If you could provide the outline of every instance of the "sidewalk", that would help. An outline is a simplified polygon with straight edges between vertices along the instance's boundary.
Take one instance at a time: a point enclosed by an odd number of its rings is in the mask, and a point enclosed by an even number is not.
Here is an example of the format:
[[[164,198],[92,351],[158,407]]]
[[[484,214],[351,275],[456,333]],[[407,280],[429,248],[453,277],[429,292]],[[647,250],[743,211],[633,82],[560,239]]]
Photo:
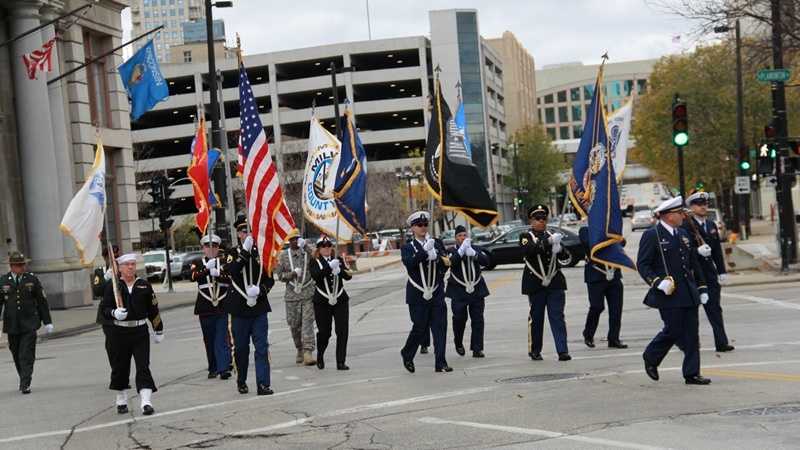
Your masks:
[[[99,300],[95,300],[92,305],[61,310],[51,310],[51,317],[56,330],[51,335],[45,335],[42,328],[39,334],[41,339],[46,340],[71,336],[93,330],[100,327],[95,323]],[[173,293],[168,293],[166,286],[159,284],[154,284],[159,304],[159,308],[162,312],[177,308],[193,305],[196,298],[196,284],[186,281],[173,282]],[[366,257],[358,258],[357,263],[358,270],[353,276],[362,276],[383,268],[401,263],[399,254],[376,257]],[[5,334],[0,334],[0,348],[7,347],[7,339]],[[282,293],[282,288],[278,287],[276,291],[280,290]]]

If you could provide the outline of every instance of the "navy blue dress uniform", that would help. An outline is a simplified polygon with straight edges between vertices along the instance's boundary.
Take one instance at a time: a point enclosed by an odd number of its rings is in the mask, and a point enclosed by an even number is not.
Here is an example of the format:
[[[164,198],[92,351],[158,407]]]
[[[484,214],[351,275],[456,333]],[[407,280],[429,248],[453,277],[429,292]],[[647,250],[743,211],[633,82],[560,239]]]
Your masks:
[[[544,316],[546,311],[555,342],[555,347],[561,361],[567,361],[571,359],[568,351],[566,326],[564,316],[566,283],[557,255],[562,252],[560,241],[556,247],[555,242],[560,240],[560,234],[551,232],[546,229],[537,232],[532,228],[519,236],[519,245],[524,247],[524,266],[522,280],[522,294],[528,296],[530,309],[529,318],[528,355],[534,360],[542,360],[541,355],[544,325]],[[546,205],[538,204],[529,209],[527,217],[546,221],[550,211]]]
[[[401,351],[402,360],[406,369],[412,373],[416,370],[413,362],[417,349],[424,340],[427,333],[432,331],[436,372],[452,372],[445,358],[447,319],[447,308],[444,298],[444,277],[450,262],[443,244],[439,239],[429,239],[423,242],[413,238],[401,247],[401,257],[408,274],[408,280],[406,286],[406,302],[413,325],[405,344]],[[428,226],[429,214],[421,210],[410,215],[407,222],[411,226]],[[426,250],[427,245],[431,250]]]
[[[584,269],[584,280],[587,285],[589,308],[583,332],[584,342],[590,349],[595,347],[594,338],[598,325],[600,316],[604,310],[607,301],[609,314],[609,327],[607,337],[608,347],[623,349],[629,347],[620,341],[621,318],[623,307],[623,287],[621,270],[591,261],[588,232],[588,227],[580,227],[579,236],[586,253],[586,263]]]
[[[639,274],[650,287],[644,299],[644,304],[659,310],[664,326],[645,349],[643,356],[646,374],[656,381],[659,377],[657,368],[674,344],[684,352],[683,375],[688,384],[707,384],[711,381],[700,376],[700,364],[698,322],[698,308],[702,298],[707,297],[705,281],[689,236],[684,230],[678,227],[673,228],[662,219],[666,213],[683,213],[681,196],[662,203],[655,211],[662,217],[658,224],[644,232],[640,242],[637,260]]]
[[[228,256],[223,270],[230,276],[231,288],[224,306],[232,319],[232,329],[234,340],[234,361],[236,366],[238,391],[242,394],[248,393],[249,389],[246,383],[249,364],[250,343],[252,339],[254,349],[254,360],[258,395],[269,395],[273,393],[270,382],[270,367],[268,349],[268,313],[272,311],[267,296],[274,283],[274,279],[263,271],[259,255],[253,244],[252,237],[248,235]],[[238,231],[247,231],[247,222],[241,219],[235,224]]]
[[[484,320],[485,298],[490,294],[480,268],[489,265],[489,258],[485,251],[477,246],[472,246],[470,241],[466,239],[460,246],[450,250],[450,273],[445,294],[451,301],[454,341],[457,353],[461,356],[465,354],[463,339],[467,319],[471,319],[470,349],[473,353],[473,357],[484,357]],[[460,225],[455,228],[455,234],[466,233],[466,229]]]
[[[723,255],[719,230],[714,222],[706,218],[700,218],[696,214],[684,221],[683,227],[691,238],[692,245],[698,249],[699,262],[704,274],[708,289],[709,299],[703,306],[713,331],[716,350],[720,352],[733,351],[734,347],[730,345],[725,329],[721,304],[721,287],[719,278],[727,273]],[[709,195],[704,192],[695,192],[686,199],[690,205],[707,205]],[[701,254],[705,252],[708,256]]]
[[[194,314],[198,316],[201,326],[208,365],[208,378],[216,378],[218,374],[223,381],[231,377],[231,353],[229,331],[229,317],[225,309],[225,301],[227,297],[230,284],[228,275],[222,272],[221,268],[225,261],[225,256],[221,255],[214,258],[203,257],[191,265],[191,280],[197,283],[198,292],[196,298]],[[201,244],[205,247],[215,246],[219,247],[221,240],[217,235],[205,235],[201,240]]]
[[[46,295],[41,283],[33,273],[24,272],[25,258],[20,252],[11,252],[8,264],[23,269],[17,272],[12,271],[0,277],[0,316],[3,320],[2,332],[7,334],[9,347],[19,378],[19,390],[24,394],[29,394],[34,365],[37,336],[37,331],[43,323],[47,332],[52,332],[53,327]]]
[[[349,332],[349,297],[344,288],[343,280],[349,280],[353,277],[341,257],[333,258],[326,258],[320,255],[310,264],[310,274],[316,285],[313,299],[315,320],[317,327],[317,355],[316,364],[319,369],[324,369],[324,353],[329,343],[333,322],[335,322],[336,344],[336,356],[337,370],[349,370],[346,361],[347,344]],[[317,248],[324,247],[332,247],[332,242],[324,236],[317,241]]]
[[[149,319],[155,334],[155,342],[160,342],[163,337],[164,326],[159,311],[156,295],[150,283],[144,279],[135,278],[129,286],[122,278],[117,278],[118,293],[122,306],[118,308],[113,282],[107,284],[103,299],[100,305],[101,312],[107,324],[103,326],[106,339],[106,349],[111,368],[109,390],[118,391],[117,406],[119,413],[127,413],[127,390],[130,386],[131,357],[136,365],[135,384],[141,398],[143,411],[147,416],[154,412],[149,400],[151,393],[158,391],[150,370],[150,338],[147,323]],[[117,259],[117,264],[125,264],[136,260],[135,254],[124,254]]]

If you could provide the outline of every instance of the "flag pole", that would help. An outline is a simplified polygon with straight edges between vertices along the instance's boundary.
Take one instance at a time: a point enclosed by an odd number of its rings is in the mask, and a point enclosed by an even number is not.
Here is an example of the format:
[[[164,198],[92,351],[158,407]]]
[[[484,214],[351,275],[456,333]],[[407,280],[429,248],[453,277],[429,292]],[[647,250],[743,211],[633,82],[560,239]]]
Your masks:
[[[91,2],[84,5],[66,13],[57,17],[56,18],[31,29],[9,39],[4,42],[0,43],[0,48],[4,47],[25,37],[33,33],[43,29],[50,25],[55,23],[70,16],[76,15],[80,11],[94,6]]]

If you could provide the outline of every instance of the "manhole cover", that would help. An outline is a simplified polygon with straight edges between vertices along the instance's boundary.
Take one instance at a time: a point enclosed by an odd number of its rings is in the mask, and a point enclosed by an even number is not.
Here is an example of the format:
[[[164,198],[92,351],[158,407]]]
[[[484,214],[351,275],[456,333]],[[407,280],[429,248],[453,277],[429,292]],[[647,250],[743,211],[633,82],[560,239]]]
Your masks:
[[[800,405],[788,405],[786,406],[763,407],[757,408],[753,408],[731,411],[721,413],[722,416],[766,416],[775,415],[800,414]]]
[[[497,383],[515,384],[519,384],[551,381],[576,378],[585,374],[579,373],[556,373],[554,374],[541,374],[518,377],[498,379]]]

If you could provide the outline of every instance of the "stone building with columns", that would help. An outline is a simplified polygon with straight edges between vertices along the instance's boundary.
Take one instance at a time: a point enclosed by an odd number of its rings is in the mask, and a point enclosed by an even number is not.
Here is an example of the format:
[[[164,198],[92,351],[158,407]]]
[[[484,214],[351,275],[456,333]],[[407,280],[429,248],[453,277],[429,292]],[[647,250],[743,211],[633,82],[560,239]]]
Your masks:
[[[19,249],[30,259],[29,268],[43,281],[52,308],[62,308],[91,304],[89,285],[90,270],[80,265],[73,242],[59,231],[59,224],[69,201],[82,184],[93,161],[97,134],[102,138],[106,154],[107,213],[110,225],[109,238],[124,251],[135,250],[140,246],[128,99],[115,68],[123,62],[121,50],[61,80],[48,85],[48,81],[122,43],[121,11],[129,5],[129,1],[97,0],[71,27],[72,19],[63,20],[0,48],[0,207],[0,271],[8,270],[6,254]],[[88,0],[0,0],[0,41],[4,42],[84,4]],[[39,74],[36,79],[28,79],[21,56],[39,48],[55,34],[59,35],[52,59],[52,71]]]

